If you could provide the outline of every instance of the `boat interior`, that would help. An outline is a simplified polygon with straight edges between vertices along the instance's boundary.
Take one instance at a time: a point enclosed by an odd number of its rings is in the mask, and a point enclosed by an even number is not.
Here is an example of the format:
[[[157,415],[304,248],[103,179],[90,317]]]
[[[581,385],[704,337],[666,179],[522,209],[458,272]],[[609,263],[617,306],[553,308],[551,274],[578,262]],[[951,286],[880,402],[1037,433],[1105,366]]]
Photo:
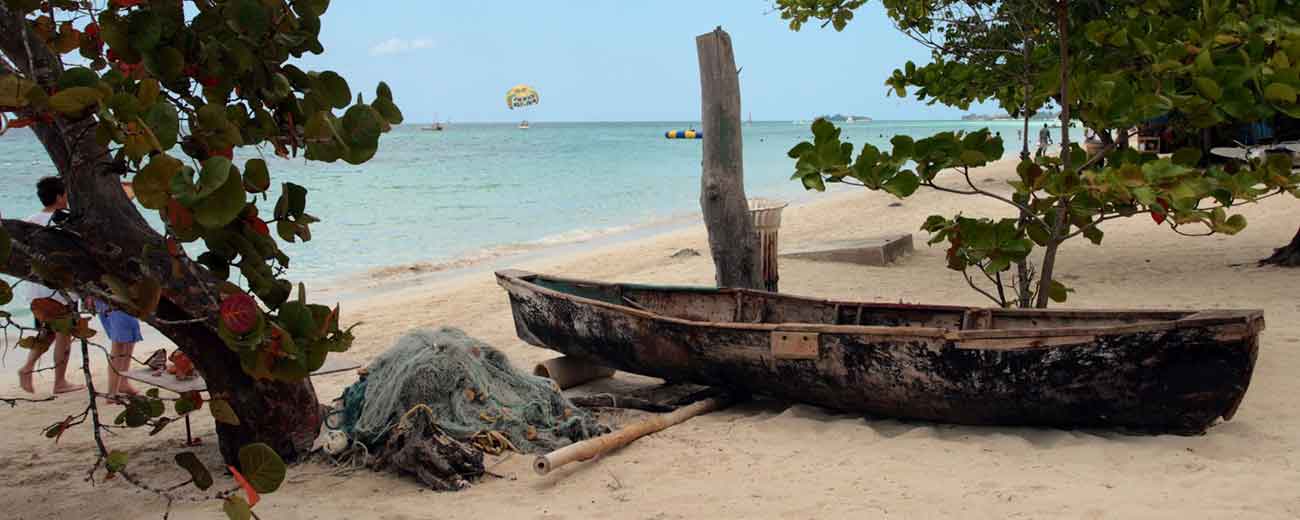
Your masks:
[[[835,301],[750,290],[603,283],[550,277],[531,274],[520,279],[554,291],[669,317],[693,321],[719,323],[790,323],[933,328],[951,330],[1023,329],[1070,327],[1105,327],[1130,324],[1173,321],[1200,315],[1194,311],[1166,310],[1027,310],[912,304],[872,303]]]

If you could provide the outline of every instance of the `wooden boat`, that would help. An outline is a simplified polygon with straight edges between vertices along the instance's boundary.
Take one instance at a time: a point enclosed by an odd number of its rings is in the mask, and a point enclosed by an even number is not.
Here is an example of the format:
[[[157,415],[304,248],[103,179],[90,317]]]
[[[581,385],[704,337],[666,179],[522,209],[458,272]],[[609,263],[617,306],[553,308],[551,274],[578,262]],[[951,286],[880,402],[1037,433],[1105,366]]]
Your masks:
[[[508,292],[518,336],[528,343],[632,373],[715,386],[872,415],[976,425],[1027,425],[1065,427],[1116,427],[1135,432],[1193,434],[1202,432],[1220,418],[1231,419],[1246,393],[1258,352],[1258,335],[1264,326],[1262,310],[1163,311],[1020,310],[832,301],[749,290],[653,286],[585,281],[510,270],[496,273],[498,283]]]

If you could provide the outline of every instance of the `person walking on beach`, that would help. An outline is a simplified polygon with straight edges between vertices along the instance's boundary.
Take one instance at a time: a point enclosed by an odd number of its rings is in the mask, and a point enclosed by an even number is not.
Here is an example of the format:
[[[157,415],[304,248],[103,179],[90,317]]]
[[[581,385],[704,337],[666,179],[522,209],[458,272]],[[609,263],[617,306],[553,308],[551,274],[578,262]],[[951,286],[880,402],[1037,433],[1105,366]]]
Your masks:
[[[44,207],[42,211],[28,217],[24,221],[42,226],[48,226],[56,211],[67,209],[67,196],[63,180],[57,177],[44,177],[37,182],[37,195]],[[55,379],[53,389],[54,394],[66,393],[81,390],[83,386],[69,383],[66,378],[71,345],[71,336],[53,331],[48,325],[36,320],[35,325],[38,334],[54,334],[53,350]],[[45,351],[29,350],[26,362],[19,368],[18,373],[21,388],[28,393],[35,393],[33,377],[37,362]],[[68,306],[73,304],[68,298],[54,290],[27,280],[26,284],[26,299],[28,304],[37,299],[48,298]]]
[[[1042,155],[1048,146],[1052,143],[1051,132],[1046,123],[1045,122],[1039,132],[1039,140],[1038,144],[1037,155]]]
[[[111,343],[111,351],[109,357],[107,397],[113,399],[126,395],[138,395],[138,392],[123,375],[129,370],[135,344],[143,340],[139,322],[135,317],[120,310],[114,309],[101,300],[96,299],[91,301],[92,308],[97,312],[101,324]]]

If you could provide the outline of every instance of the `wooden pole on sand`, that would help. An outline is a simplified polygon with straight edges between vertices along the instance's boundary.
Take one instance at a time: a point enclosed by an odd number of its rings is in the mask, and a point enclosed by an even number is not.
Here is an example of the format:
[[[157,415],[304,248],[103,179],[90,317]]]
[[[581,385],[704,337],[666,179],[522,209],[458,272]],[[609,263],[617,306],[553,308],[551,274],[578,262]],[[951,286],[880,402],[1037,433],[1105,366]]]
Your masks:
[[[718,26],[714,31],[698,36],[696,42],[700,73],[702,110],[701,119],[704,135],[700,202],[712,257],[715,264],[716,282],[719,287],[765,289],[759,263],[758,238],[750,216],[744,188],[740,96],[738,72],[729,35]]]
[[[698,401],[669,413],[655,416],[626,426],[614,432],[597,437],[581,441],[537,457],[533,465],[534,470],[540,475],[545,475],[554,470],[571,462],[587,460],[627,445],[640,438],[683,422],[693,417],[724,408],[734,402],[726,395]]]

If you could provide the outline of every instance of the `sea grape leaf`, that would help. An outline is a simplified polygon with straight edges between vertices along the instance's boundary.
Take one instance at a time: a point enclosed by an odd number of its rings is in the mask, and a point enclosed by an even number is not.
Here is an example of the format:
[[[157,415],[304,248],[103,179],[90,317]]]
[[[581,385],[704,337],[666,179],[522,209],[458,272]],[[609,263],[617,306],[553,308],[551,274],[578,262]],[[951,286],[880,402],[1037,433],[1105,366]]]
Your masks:
[[[233,409],[226,400],[219,399],[214,399],[209,402],[209,411],[215,420],[222,423],[234,426],[240,425],[240,421]]]
[[[251,520],[252,514],[249,504],[244,498],[237,495],[230,495],[223,502],[223,511],[229,520]]]
[[[228,175],[223,185],[209,196],[200,201],[194,208],[194,215],[197,222],[208,229],[215,229],[223,227],[238,217],[242,212],[246,204],[246,196],[241,177],[237,171],[230,167]]]
[[[276,452],[265,443],[254,443],[243,446],[239,451],[238,456],[241,472],[256,491],[263,494],[275,492],[284,480],[286,472],[286,465]]]
[[[115,450],[110,452],[105,461],[105,465],[108,471],[116,473],[122,471],[128,465],[129,457],[127,453],[119,450]]]
[[[184,469],[189,473],[194,484],[199,490],[205,490],[212,486],[213,479],[209,471],[193,452],[186,451],[176,454],[174,459],[177,465]]]

